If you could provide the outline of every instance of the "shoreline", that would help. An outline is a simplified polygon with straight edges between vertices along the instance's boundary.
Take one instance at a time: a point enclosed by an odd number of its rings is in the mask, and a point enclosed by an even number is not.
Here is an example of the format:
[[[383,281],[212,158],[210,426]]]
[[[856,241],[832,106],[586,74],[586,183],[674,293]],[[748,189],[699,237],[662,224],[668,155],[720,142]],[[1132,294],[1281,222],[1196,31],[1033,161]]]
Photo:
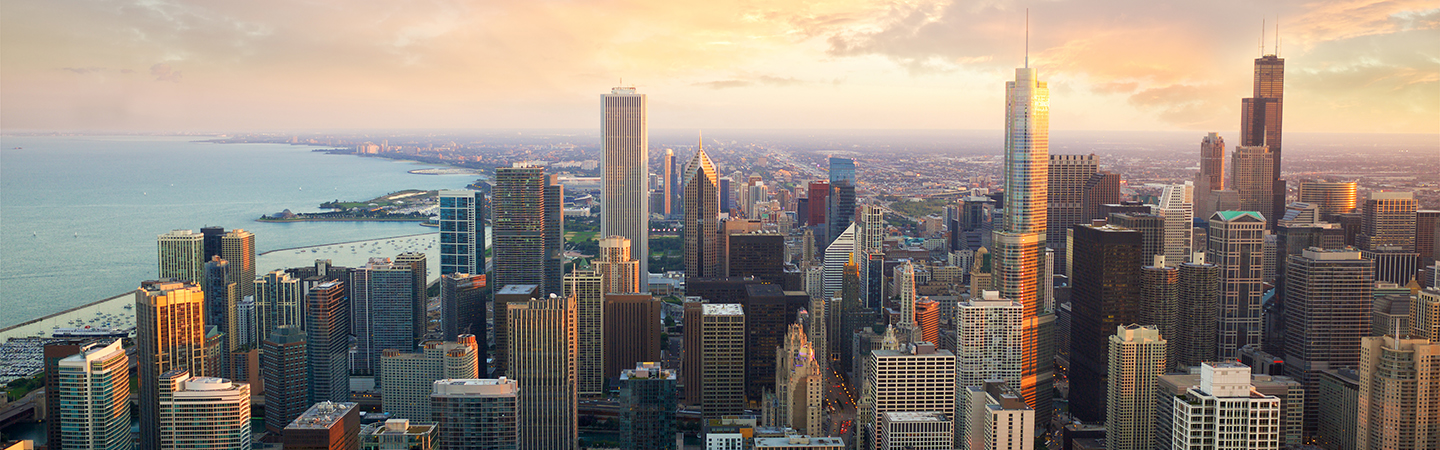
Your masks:
[[[423,222],[429,220],[428,218],[332,218],[296,218],[294,219],[253,219],[257,222],[272,223],[318,222]]]
[[[438,230],[419,233],[381,238],[356,240],[312,245],[279,249],[272,250],[256,254],[257,257],[272,253],[295,250],[299,250],[338,245],[350,244],[364,242],[393,239],[413,237],[433,234],[437,234]]]
[[[130,290],[119,294],[93,302],[78,306],[20,323],[2,328],[0,328],[0,334],[3,334],[11,330],[31,325],[66,314],[72,313],[80,310],[97,306],[134,294],[134,290]]]

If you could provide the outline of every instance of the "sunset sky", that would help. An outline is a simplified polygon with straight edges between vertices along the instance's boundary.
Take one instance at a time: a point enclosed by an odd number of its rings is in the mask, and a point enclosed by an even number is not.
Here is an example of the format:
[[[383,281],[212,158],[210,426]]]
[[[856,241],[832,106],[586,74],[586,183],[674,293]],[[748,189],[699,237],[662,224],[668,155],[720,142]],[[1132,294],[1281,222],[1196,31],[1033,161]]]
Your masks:
[[[713,0],[505,0],[471,1],[319,0],[195,1],[171,0],[6,0],[0,4],[0,130],[129,131],[241,131],[339,129],[599,128],[600,95],[621,82],[649,95],[651,128],[833,128],[1000,129],[1002,125],[1004,84],[1024,62],[1025,9],[1030,8],[1030,63],[1051,86],[1052,128],[1063,130],[1238,130],[1240,98],[1249,96],[1252,60],[1259,55],[1263,19],[1266,53],[1274,52],[1276,17],[1286,70],[1285,131],[1440,133],[1440,4],[1433,0],[1194,1],[818,0],[723,1]]]

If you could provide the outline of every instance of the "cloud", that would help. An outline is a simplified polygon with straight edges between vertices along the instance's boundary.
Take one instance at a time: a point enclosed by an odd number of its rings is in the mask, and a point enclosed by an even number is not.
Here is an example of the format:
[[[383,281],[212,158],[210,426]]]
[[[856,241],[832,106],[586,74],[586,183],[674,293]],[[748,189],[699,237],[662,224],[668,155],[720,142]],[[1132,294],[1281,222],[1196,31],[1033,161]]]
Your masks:
[[[104,67],[65,67],[60,69],[63,70],[68,71],[76,74],[83,75],[102,72],[106,70]]]
[[[1127,103],[1155,114],[1165,122],[1185,128],[1196,129],[1225,125],[1237,109],[1238,100],[1228,102],[1219,100],[1225,98],[1222,89],[1212,85],[1188,85],[1179,84],[1148,89],[1135,93],[1128,98]]]
[[[172,69],[168,63],[160,63],[153,65],[150,69],[151,76],[154,76],[156,81],[168,81],[177,83],[181,80],[182,72]]]
[[[768,75],[758,75],[760,76],[747,77],[732,79],[699,82],[693,83],[694,86],[705,87],[711,89],[722,89],[748,87],[758,85],[783,87],[804,84],[805,81],[790,77],[783,77]]]

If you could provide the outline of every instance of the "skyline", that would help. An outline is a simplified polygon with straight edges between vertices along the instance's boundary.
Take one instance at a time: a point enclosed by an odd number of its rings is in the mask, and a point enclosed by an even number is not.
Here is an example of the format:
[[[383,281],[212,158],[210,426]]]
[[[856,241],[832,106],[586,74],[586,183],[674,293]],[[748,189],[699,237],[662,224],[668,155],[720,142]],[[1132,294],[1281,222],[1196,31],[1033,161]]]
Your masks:
[[[612,86],[633,84],[653,99],[653,128],[900,129],[1000,129],[1004,98],[997,88],[1024,59],[1024,6],[1017,3],[977,6],[940,0],[901,4],[855,0],[794,2],[762,7],[634,0],[592,4],[515,3],[489,4],[444,3],[401,8],[387,4],[252,6],[248,4],[135,4],[100,8],[27,1],[7,2],[1,10],[0,125],[4,131],[107,131],[286,130],[304,128],[593,128],[598,121],[592,98]],[[1274,51],[1274,17],[1279,16],[1280,55],[1289,65],[1287,132],[1440,133],[1440,107],[1428,100],[1440,93],[1440,66],[1420,45],[1440,36],[1440,11],[1420,1],[1339,1],[1259,7],[1239,3],[1182,5],[1112,2],[1100,6],[1065,3],[1031,7],[1030,65],[1046,74],[1054,92],[1056,130],[1227,130],[1236,126],[1265,21],[1266,54]]]

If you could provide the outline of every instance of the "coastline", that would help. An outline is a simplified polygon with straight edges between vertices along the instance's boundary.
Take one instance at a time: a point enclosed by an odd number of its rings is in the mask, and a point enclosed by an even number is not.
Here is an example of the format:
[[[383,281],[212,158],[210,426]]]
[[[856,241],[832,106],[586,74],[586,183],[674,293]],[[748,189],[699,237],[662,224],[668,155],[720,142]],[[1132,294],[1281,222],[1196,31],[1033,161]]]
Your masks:
[[[277,219],[259,218],[253,220],[257,222],[275,223],[314,222],[424,222],[429,218],[309,218]]]
[[[366,242],[413,237],[433,234],[437,234],[438,230],[426,232],[388,237],[387,238],[369,239],[330,243],[279,249],[272,250],[257,254],[257,257],[278,252],[300,250],[339,245],[352,244]]]
[[[6,327],[0,329],[0,338],[8,337],[6,334],[12,330],[31,325],[63,315],[73,313],[77,311],[102,305],[120,298],[134,295],[134,290],[130,290],[117,295],[55,313],[13,325]]]

